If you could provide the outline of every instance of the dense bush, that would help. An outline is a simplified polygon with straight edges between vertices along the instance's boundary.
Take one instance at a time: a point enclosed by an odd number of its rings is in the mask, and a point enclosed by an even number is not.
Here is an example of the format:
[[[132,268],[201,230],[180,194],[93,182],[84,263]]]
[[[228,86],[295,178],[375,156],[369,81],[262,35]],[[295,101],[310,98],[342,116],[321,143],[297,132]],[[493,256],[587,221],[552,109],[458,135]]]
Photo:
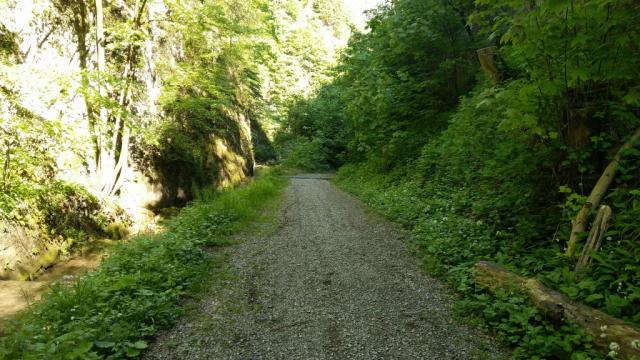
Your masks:
[[[289,109],[287,116],[284,120],[275,139],[275,146],[279,153],[279,158],[291,166],[301,169],[316,170],[336,168],[345,163],[346,159],[346,153],[350,136],[349,129],[344,126],[345,120],[343,110],[346,105],[343,101],[339,92],[341,87],[335,84],[322,87],[312,99],[299,99]]]
[[[280,152],[283,159],[282,164],[287,167],[294,169],[309,171],[326,171],[330,169],[330,155],[323,145],[320,140],[316,139],[311,140],[301,137],[289,139],[280,147]]]

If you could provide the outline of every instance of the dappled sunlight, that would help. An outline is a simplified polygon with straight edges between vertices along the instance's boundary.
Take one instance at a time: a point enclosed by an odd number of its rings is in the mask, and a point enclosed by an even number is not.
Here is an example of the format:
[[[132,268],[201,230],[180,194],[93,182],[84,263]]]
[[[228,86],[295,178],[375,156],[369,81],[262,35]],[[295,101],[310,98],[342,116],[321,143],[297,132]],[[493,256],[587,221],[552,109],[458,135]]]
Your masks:
[[[218,168],[218,186],[222,188],[227,188],[238,184],[246,178],[247,174],[247,159],[234,151],[230,147],[227,140],[219,137],[213,136],[213,140],[209,147],[209,151],[212,155],[212,169]]]
[[[0,282],[0,333],[2,329],[2,323],[21,311],[27,308],[32,302],[39,300],[41,296],[48,288],[49,283],[44,281],[31,281],[27,282],[18,280],[5,280]]]

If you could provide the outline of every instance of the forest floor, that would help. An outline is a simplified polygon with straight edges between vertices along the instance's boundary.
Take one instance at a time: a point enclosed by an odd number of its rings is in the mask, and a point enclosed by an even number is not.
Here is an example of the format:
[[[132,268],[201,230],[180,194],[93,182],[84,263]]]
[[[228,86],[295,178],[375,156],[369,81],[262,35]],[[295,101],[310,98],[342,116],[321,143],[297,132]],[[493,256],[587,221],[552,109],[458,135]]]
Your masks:
[[[473,359],[504,358],[504,353],[494,342],[479,331],[456,322],[450,308],[453,297],[443,284],[423,273],[419,263],[409,250],[408,235],[403,229],[377,215],[367,212],[364,206],[345,193],[337,189],[322,175],[299,175],[291,178],[274,225],[265,227],[262,231],[244,234],[237,245],[212,251],[219,261],[201,298],[193,302],[191,311],[173,329],[160,333],[145,355],[145,359]]]

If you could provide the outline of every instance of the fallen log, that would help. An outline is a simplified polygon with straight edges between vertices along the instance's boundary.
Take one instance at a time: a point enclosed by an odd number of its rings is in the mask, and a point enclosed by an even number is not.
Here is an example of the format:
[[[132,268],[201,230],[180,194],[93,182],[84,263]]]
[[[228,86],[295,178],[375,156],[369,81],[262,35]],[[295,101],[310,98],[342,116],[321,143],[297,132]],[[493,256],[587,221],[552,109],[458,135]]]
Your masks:
[[[526,294],[533,305],[547,318],[558,321],[570,321],[583,328],[585,332],[593,338],[594,345],[606,354],[615,348],[619,359],[640,359],[640,329],[630,324],[588,306],[574,302],[562,294],[546,287],[538,280],[520,276],[492,262],[481,261],[474,265],[476,283],[485,287],[490,291],[500,288],[517,291]]]

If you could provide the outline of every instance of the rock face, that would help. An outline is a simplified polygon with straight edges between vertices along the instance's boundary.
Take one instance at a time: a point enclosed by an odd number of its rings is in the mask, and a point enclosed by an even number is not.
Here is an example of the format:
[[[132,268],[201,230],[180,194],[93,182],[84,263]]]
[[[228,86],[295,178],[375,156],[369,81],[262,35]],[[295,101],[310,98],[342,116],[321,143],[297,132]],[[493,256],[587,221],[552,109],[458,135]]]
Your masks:
[[[0,280],[17,280],[22,278],[19,269],[28,266],[36,261],[37,257],[33,254],[33,250],[39,246],[39,234],[31,229],[13,224],[3,219],[0,223]]]
[[[10,0],[0,3],[0,13],[3,19],[0,33],[3,43],[12,44],[3,47],[4,55],[0,64],[0,104],[3,114],[16,115],[16,104],[27,109],[37,121],[59,123],[66,141],[60,148],[55,161],[58,178],[92,188],[89,179],[94,155],[77,149],[91,142],[90,124],[87,120],[87,105],[80,94],[82,64],[78,52],[78,38],[71,20],[71,5],[62,0]],[[185,54],[182,45],[158,19],[166,18],[169,11],[163,0],[149,0],[143,15],[145,38],[134,74],[136,86],[140,88],[129,106],[140,127],[148,127],[165,115],[158,100],[163,91],[164,78]],[[211,178],[213,185],[225,186],[235,183],[252,173],[253,163],[250,122],[246,115],[232,109],[226,118],[236,120],[235,131],[227,131],[209,135],[210,142],[207,146],[206,169],[216,172]],[[145,169],[150,163],[141,164],[131,155],[124,175],[125,179],[121,193],[127,195],[126,207],[146,207],[160,204],[171,205],[188,200],[192,179],[173,179],[180,174],[180,169]],[[121,4],[115,4],[122,16],[133,16],[133,10]],[[88,62],[96,61],[90,38],[87,36]],[[93,13],[87,16],[88,26],[93,26]],[[86,2],[87,11],[91,11],[91,2]],[[162,171],[169,172],[168,176],[157,175]],[[132,149],[138,145],[139,141],[132,141]],[[11,92],[13,100],[6,94]]]

